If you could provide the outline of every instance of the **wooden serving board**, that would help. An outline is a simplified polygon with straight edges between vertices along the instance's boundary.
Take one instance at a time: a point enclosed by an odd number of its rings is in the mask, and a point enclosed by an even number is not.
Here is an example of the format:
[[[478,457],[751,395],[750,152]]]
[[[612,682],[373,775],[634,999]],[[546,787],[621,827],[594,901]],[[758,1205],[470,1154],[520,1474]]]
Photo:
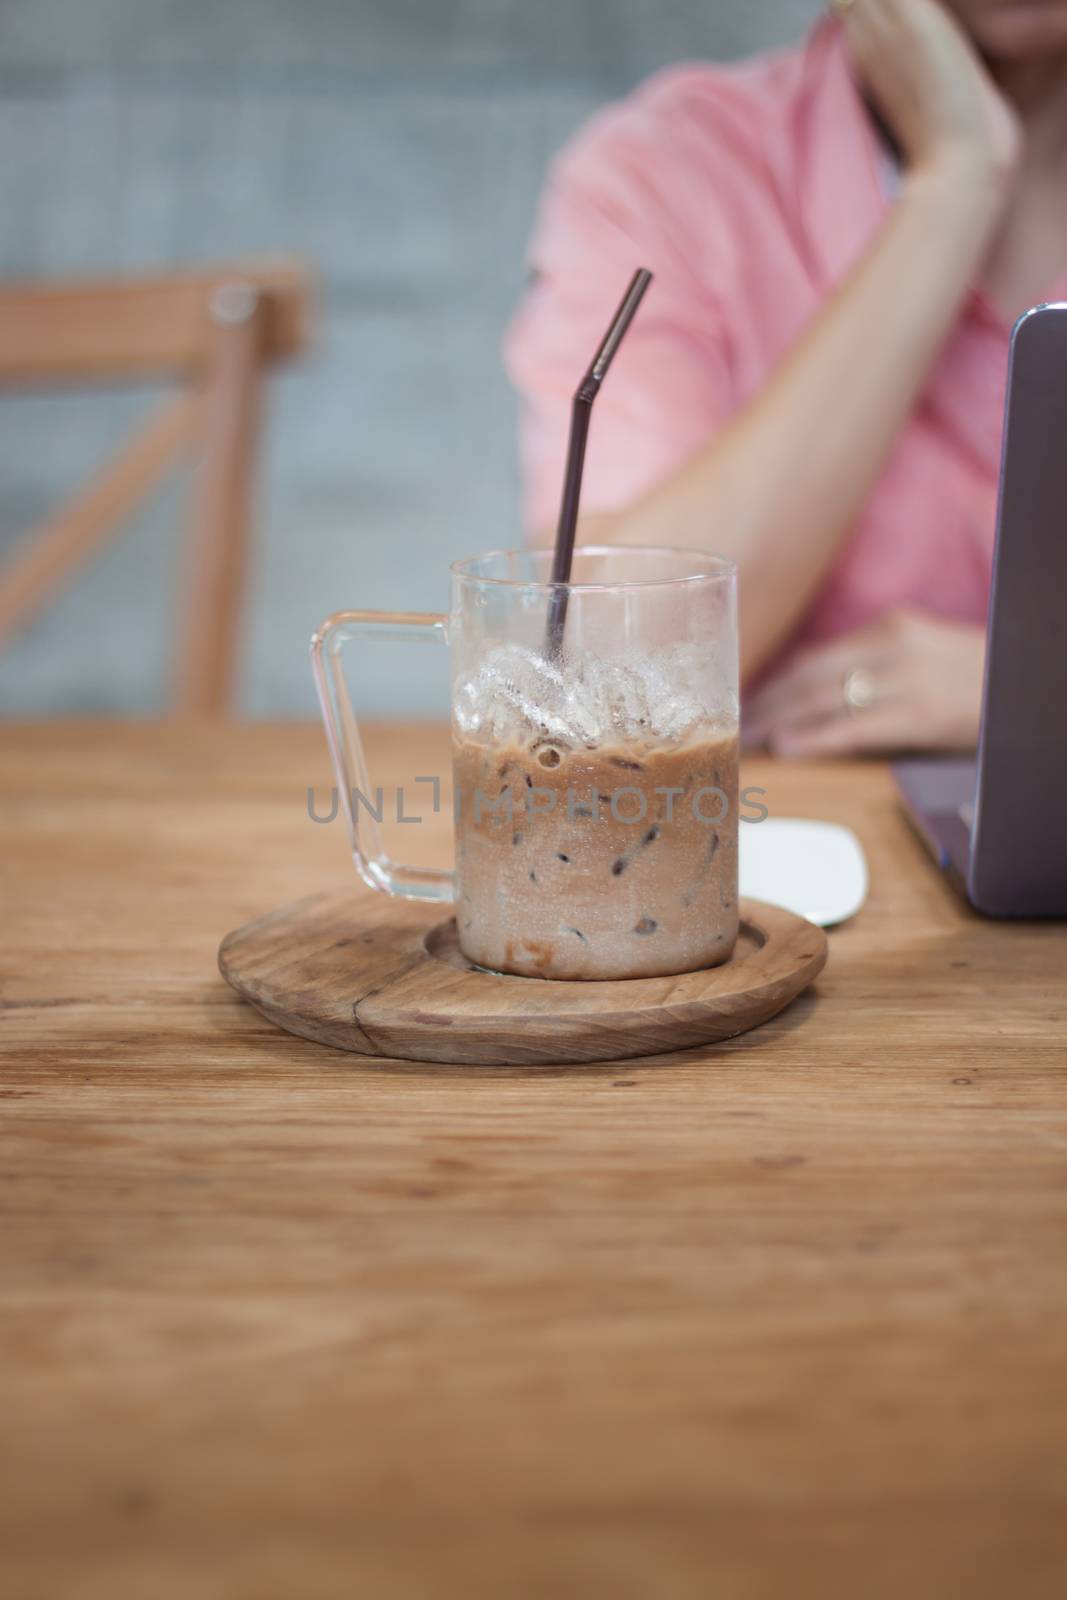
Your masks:
[[[678,976],[619,981],[555,981],[490,974],[471,966],[459,950],[454,919],[442,919],[441,908],[344,891],[310,897],[229,933],[219,949],[219,968],[229,983],[267,1017],[291,1033],[359,1054],[444,1063],[555,1064],[612,1060],[667,1052],[722,1040],[751,1029],[778,1013],[819,974],[828,955],[822,930],[791,913],[756,901],[741,901],[741,934],[732,960],[720,966]]]

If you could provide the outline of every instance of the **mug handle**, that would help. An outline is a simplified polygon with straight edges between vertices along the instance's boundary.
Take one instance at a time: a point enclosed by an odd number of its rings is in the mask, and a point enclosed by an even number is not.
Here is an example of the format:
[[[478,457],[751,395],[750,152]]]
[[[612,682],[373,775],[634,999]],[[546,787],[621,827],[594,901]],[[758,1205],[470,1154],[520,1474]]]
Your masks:
[[[346,642],[377,632],[396,640],[436,641],[448,645],[447,618],[439,614],[363,611],[341,611],[326,619],[311,637],[311,662],[355,865],[369,886],[397,897],[450,904],[455,899],[455,877],[450,871],[414,867],[392,861],[385,852],[380,832],[381,808],[373,803],[362,742],[343,673],[340,654]]]

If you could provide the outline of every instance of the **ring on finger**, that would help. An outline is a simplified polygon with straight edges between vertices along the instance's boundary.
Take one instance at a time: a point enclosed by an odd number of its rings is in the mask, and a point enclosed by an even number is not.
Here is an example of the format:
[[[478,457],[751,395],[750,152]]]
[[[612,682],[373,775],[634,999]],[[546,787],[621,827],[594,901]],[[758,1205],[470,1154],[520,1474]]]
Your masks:
[[[831,12],[838,16],[843,16],[850,11],[856,2],[856,0],[829,0],[829,8]]]
[[[847,672],[842,683],[842,696],[846,708],[851,714],[869,709],[877,700],[877,687],[872,673],[867,668],[859,667]]]

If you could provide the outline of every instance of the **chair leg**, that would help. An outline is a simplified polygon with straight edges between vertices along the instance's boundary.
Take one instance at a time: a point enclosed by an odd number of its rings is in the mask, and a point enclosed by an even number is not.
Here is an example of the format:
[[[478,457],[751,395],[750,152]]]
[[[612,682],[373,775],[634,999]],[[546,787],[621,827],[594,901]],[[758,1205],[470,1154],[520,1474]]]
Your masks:
[[[252,285],[234,283],[220,286],[211,299],[210,314],[214,330],[203,417],[204,437],[194,486],[183,614],[179,619],[173,710],[180,716],[222,716],[232,713],[240,619],[249,544],[253,485],[262,407],[265,308],[263,298]]]

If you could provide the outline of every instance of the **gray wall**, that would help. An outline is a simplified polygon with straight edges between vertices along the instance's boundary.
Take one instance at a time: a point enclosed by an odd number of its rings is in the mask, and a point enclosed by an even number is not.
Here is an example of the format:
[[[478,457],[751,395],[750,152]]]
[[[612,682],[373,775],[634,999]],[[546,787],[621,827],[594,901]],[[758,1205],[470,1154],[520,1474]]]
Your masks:
[[[304,641],[322,613],[344,604],[437,608],[445,602],[445,564],[457,555],[518,540],[513,402],[498,360],[499,335],[522,284],[524,247],[546,160],[593,109],[665,63],[686,57],[731,57],[797,36],[816,9],[806,0],[225,0],[0,0],[0,275],[14,277],[141,269],[275,251],[304,253],[323,274],[325,313],[316,355],[273,384],[257,534],[258,556],[242,651],[242,708],[257,716],[311,711]],[[169,618],[185,485],[176,482],[0,660],[0,714],[149,712],[162,706],[168,662]],[[119,440],[149,395],[0,397],[0,556]],[[418,656],[374,671],[363,693],[377,711],[426,706],[434,661]]]

